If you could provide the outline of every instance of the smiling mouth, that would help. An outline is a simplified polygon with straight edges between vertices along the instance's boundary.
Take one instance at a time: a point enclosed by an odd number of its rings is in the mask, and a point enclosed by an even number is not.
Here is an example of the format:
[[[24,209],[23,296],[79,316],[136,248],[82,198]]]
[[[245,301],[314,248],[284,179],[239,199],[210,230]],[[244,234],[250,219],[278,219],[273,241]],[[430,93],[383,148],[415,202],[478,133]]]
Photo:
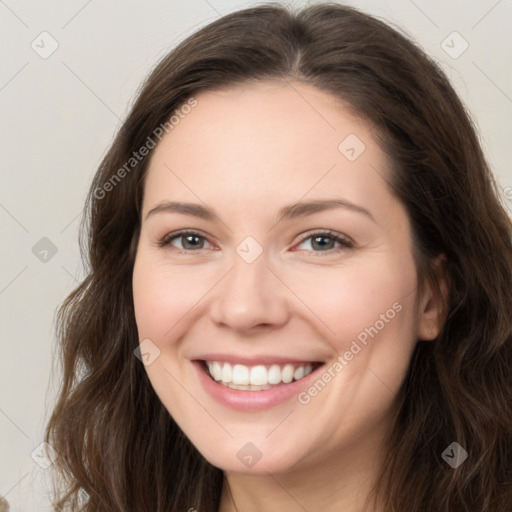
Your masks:
[[[289,384],[300,380],[306,377],[323,364],[322,362],[277,364],[267,365],[262,364],[249,366],[218,361],[202,361],[203,367],[205,371],[210,378],[219,384],[232,389],[252,391],[262,391]]]

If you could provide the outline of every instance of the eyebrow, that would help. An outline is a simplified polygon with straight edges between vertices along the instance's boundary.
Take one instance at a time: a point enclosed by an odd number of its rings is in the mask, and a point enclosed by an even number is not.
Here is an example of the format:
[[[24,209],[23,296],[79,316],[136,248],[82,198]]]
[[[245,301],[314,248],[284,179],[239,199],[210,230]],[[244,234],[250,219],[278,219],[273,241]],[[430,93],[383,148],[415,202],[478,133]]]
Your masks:
[[[305,202],[300,202],[285,206],[279,210],[277,222],[302,217],[316,213],[337,208],[344,208],[364,215],[377,224],[376,220],[369,210],[344,199],[337,198],[335,199],[313,200]],[[214,221],[220,221],[220,217],[211,209],[205,206],[198,204],[185,202],[167,201],[156,206],[147,213],[146,219],[152,215],[163,213],[178,213],[197,217],[205,220]]]

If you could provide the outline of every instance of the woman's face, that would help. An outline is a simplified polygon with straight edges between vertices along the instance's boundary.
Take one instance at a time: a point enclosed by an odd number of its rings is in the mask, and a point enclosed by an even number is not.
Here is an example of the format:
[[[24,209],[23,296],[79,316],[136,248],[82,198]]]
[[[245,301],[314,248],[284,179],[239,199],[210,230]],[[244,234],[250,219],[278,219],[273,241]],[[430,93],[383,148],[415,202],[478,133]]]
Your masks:
[[[342,457],[371,457],[391,423],[392,403],[406,372],[416,340],[435,337],[428,297],[418,297],[416,270],[412,252],[410,223],[405,208],[390,192],[384,155],[374,140],[371,125],[350,115],[331,95],[298,82],[264,82],[222,91],[209,91],[196,96],[197,106],[173,128],[153,151],[144,192],[141,230],[133,277],[135,313],[146,371],[158,397],[190,440],[212,464],[229,471],[258,474],[298,470]]]

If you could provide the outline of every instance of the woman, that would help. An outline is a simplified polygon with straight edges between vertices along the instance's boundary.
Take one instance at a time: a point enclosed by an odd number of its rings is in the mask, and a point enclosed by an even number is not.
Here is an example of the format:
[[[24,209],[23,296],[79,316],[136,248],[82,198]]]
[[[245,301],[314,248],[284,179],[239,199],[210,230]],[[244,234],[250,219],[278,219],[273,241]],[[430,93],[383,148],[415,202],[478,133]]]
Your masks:
[[[97,511],[252,511],[256,510],[397,511],[506,511],[511,501],[511,343],[512,267],[511,226],[469,116],[441,70],[412,42],[380,21],[349,7],[326,3],[294,12],[271,4],[230,14],[199,30],[166,56],[151,73],[96,175],[88,197],[88,276],[62,307],[59,319],[64,377],[60,397],[47,428],[46,439],[59,454],[56,464],[67,481],[55,509]]]

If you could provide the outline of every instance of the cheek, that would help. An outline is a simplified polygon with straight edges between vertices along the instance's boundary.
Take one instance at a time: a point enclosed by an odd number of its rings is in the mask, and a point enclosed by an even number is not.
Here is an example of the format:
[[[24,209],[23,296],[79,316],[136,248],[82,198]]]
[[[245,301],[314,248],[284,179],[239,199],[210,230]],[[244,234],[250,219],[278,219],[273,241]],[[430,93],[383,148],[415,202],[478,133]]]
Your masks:
[[[190,396],[182,389],[191,387],[183,368],[179,363],[180,339],[185,335],[188,326],[187,322],[192,309],[211,286],[207,286],[205,273],[185,271],[183,267],[163,263],[148,251],[141,250],[137,255],[134,267],[132,282],[135,314],[139,340],[149,339],[161,351],[145,369],[151,382],[153,389],[174,419],[185,432],[196,429],[190,419],[194,404],[190,402]]]
[[[395,257],[383,253],[381,258],[368,259],[366,263],[360,261],[353,265],[348,264],[334,268],[312,268],[305,272],[295,271],[295,276],[290,272],[287,280],[294,284],[293,288],[296,295],[307,306],[310,316],[314,316],[324,335],[338,352],[347,349],[350,342],[358,337],[362,342],[368,335],[368,330],[375,334],[375,327],[379,331],[395,329],[409,332],[416,286],[416,274],[413,260],[406,255],[398,262]]]
[[[136,322],[141,339],[146,337],[154,339],[156,343],[165,339],[173,331],[173,339],[179,330],[180,323],[204,295],[211,286],[209,282],[211,278],[204,270],[198,267],[194,271],[186,270],[182,267],[155,261],[148,255],[142,254],[136,259],[133,275],[133,293]]]

